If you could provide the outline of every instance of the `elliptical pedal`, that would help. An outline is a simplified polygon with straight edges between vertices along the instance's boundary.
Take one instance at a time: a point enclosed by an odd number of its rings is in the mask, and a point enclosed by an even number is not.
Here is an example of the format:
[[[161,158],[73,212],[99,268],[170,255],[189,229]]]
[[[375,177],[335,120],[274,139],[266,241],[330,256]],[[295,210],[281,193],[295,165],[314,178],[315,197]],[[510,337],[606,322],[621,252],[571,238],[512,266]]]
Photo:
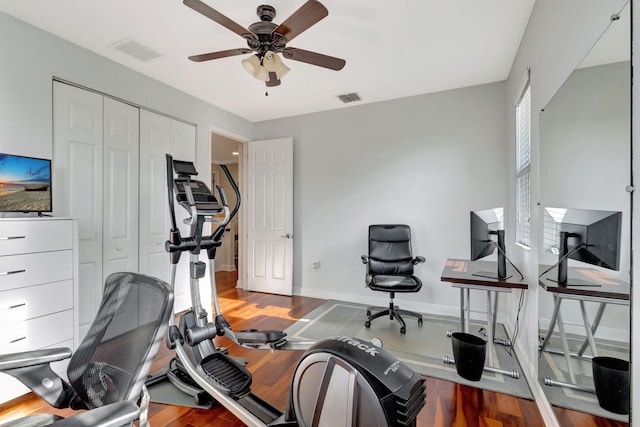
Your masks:
[[[202,371],[218,385],[230,394],[234,398],[240,398],[249,393],[252,379],[251,374],[248,370],[229,357],[222,353],[214,353],[204,358],[200,365]]]

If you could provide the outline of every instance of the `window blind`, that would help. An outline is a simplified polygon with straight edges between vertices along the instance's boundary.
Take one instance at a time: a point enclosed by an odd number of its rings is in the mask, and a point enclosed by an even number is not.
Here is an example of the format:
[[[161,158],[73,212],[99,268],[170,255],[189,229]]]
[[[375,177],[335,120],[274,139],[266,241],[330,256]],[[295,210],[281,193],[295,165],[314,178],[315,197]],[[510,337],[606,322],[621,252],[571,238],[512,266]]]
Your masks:
[[[529,81],[527,80],[522,93],[516,105],[516,216],[516,241],[526,246],[530,246],[531,242],[530,223],[530,215],[531,211],[530,198],[530,149],[531,145],[530,136],[530,112],[531,102]]]

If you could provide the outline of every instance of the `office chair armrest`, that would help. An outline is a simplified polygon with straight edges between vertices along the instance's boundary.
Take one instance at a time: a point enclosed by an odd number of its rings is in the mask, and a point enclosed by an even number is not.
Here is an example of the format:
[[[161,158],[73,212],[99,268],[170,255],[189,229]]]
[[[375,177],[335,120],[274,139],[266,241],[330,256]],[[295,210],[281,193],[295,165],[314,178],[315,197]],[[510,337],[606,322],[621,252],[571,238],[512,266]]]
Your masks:
[[[361,255],[361,259],[363,264],[368,264],[369,260],[369,257],[366,255]]]
[[[4,371],[13,369],[45,364],[66,359],[72,356],[72,350],[68,348],[54,348],[52,349],[36,350],[0,355],[0,371]]]
[[[415,265],[426,262],[426,260],[425,258],[421,256],[418,256],[413,258],[412,263]]]
[[[83,412],[68,418],[57,421],[50,426],[55,427],[85,427],[89,426],[96,427],[118,427],[131,424],[134,420],[138,419],[140,411],[139,407],[134,402],[128,401],[123,401],[110,404]]]
[[[38,350],[2,355],[0,355],[0,372],[12,376],[21,382],[50,405],[56,408],[67,408],[69,399],[68,387],[61,377],[51,369],[50,363],[66,359],[70,357],[72,353],[69,348],[56,348],[52,349]]]

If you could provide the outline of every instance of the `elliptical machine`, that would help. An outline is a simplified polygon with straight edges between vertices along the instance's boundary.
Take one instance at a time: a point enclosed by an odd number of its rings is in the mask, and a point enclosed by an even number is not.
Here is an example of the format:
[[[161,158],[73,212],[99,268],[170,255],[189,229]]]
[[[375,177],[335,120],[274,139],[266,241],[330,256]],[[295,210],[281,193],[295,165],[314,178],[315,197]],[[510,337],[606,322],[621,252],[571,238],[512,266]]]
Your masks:
[[[424,405],[425,395],[424,379],[387,352],[370,342],[351,337],[335,336],[316,342],[289,341],[283,331],[261,331],[251,330],[234,332],[220,311],[215,282],[214,259],[227,224],[237,212],[240,204],[240,192],[226,165],[220,166],[236,195],[236,206],[230,211],[223,189],[217,185],[220,204],[205,183],[193,179],[197,172],[193,163],[176,160],[167,154],[167,178],[169,202],[172,229],[165,245],[172,263],[171,284],[175,285],[176,268],[182,252],[190,252],[189,272],[192,307],[180,316],[179,325],[170,319],[167,345],[176,351],[177,359],[169,373],[172,383],[185,392],[201,389],[249,426],[416,426],[416,415]],[[226,349],[216,348],[213,339],[217,336],[226,336],[235,342],[248,348],[277,350],[306,349],[294,372],[285,413],[250,391],[252,376],[243,364],[228,355]],[[215,323],[210,322],[200,297],[199,280],[205,276],[207,265],[198,258],[201,250],[207,251]],[[174,192],[176,202],[189,212],[190,235],[184,238],[177,227],[174,204]],[[205,222],[215,222],[219,226],[208,236],[202,235]]]

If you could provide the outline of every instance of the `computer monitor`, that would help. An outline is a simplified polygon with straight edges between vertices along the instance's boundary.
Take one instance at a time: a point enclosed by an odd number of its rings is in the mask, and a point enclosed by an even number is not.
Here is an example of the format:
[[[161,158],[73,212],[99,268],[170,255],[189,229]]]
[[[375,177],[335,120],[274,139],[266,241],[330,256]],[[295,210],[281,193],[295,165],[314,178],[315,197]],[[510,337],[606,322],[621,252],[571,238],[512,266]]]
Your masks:
[[[474,261],[493,254],[496,248],[498,249],[497,271],[493,272],[487,271],[482,271],[474,273],[475,276],[504,280],[509,278],[506,271],[506,254],[504,224],[503,217],[504,209],[501,207],[489,209],[470,211],[470,230],[471,260]],[[495,239],[491,238],[495,235]]]
[[[620,250],[622,219],[622,213],[618,211],[556,208],[545,208],[545,247],[558,255],[557,265],[558,269],[557,283],[562,286],[599,286],[596,284],[567,277],[568,269],[568,260],[571,259],[612,270],[620,270]],[[549,239],[555,239],[552,244],[547,243]]]

